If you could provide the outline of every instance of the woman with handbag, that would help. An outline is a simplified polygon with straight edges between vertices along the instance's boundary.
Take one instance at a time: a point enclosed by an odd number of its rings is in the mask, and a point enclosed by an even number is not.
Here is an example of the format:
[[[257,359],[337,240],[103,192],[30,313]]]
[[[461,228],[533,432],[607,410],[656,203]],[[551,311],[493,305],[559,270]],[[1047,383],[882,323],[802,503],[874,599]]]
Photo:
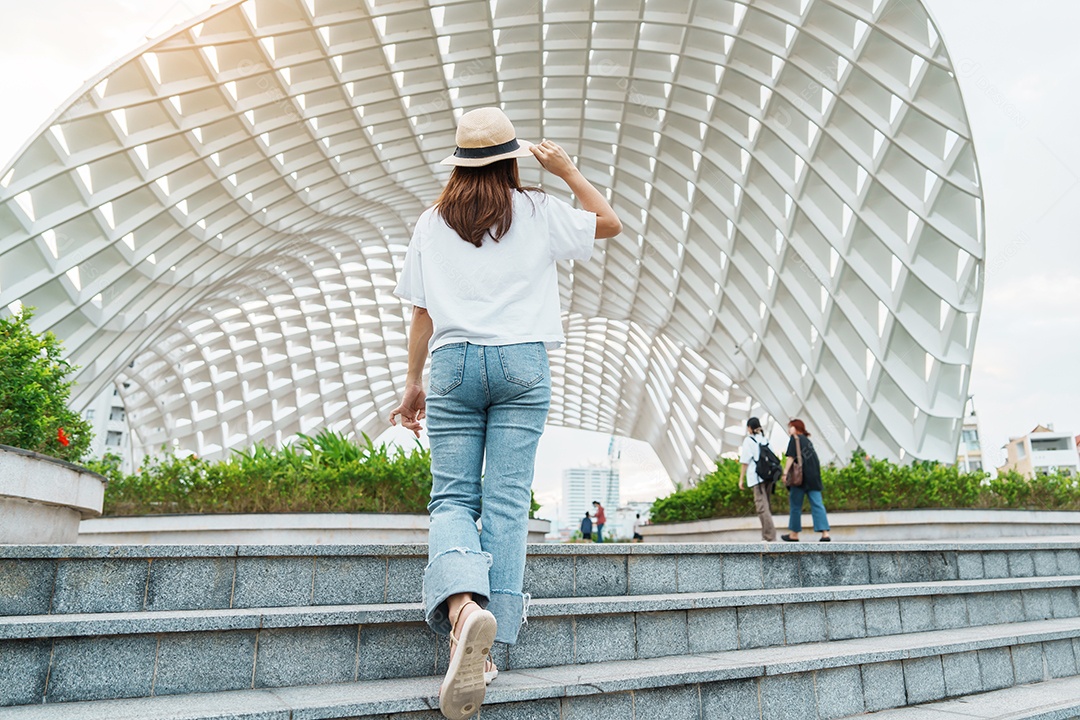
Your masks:
[[[780,535],[782,540],[788,542],[798,542],[801,529],[802,511],[804,497],[809,500],[813,520],[814,532],[821,532],[820,542],[830,542],[829,527],[826,511],[822,498],[823,487],[821,478],[820,463],[804,423],[801,419],[791,419],[788,424],[788,432],[791,437],[786,453],[784,480],[789,492],[789,534]]]

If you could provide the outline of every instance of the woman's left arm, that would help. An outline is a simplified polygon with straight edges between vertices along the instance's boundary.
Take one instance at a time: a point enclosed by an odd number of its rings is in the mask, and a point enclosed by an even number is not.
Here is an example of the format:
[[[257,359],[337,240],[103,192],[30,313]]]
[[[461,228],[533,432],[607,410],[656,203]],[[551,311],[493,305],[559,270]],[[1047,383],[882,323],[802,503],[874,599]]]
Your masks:
[[[422,385],[424,368],[428,357],[428,344],[433,333],[433,324],[430,316],[425,308],[414,306],[409,333],[408,356],[408,366],[405,391],[402,401],[398,407],[391,411],[389,419],[392,425],[396,425],[395,416],[401,415],[401,425],[413,432],[418,438],[422,427],[419,422],[426,417],[426,396]]]

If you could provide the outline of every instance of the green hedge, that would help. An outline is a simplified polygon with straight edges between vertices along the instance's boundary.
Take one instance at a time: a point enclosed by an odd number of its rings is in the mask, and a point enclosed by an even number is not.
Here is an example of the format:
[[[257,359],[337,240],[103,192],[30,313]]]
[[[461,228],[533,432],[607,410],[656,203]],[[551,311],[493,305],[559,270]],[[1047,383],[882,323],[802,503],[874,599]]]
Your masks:
[[[339,433],[324,430],[314,437],[301,435],[298,443],[274,449],[259,444],[222,461],[209,461],[195,456],[147,458],[134,475],[120,472],[120,459],[114,455],[88,465],[108,478],[103,512],[107,516],[200,513],[354,512],[401,513],[426,513],[431,490],[430,451],[418,445],[410,451],[374,443],[366,434],[359,445]],[[530,517],[540,507],[534,501]]]
[[[1080,510],[1080,488],[1076,478],[1057,474],[1028,479],[1015,472],[1002,473],[992,481],[984,471],[962,472],[957,467],[928,462],[900,465],[884,460],[869,458],[856,451],[847,465],[822,467],[824,502],[829,512],[906,509],[955,508],[995,508],[1049,510]],[[681,488],[654,503],[650,519],[655,523],[692,521],[713,518],[751,516],[755,514],[752,492],[738,489],[739,462],[724,458],[719,460],[715,471],[702,478],[692,487]],[[771,504],[774,513],[785,514],[789,511],[787,494],[781,483],[772,497]]]

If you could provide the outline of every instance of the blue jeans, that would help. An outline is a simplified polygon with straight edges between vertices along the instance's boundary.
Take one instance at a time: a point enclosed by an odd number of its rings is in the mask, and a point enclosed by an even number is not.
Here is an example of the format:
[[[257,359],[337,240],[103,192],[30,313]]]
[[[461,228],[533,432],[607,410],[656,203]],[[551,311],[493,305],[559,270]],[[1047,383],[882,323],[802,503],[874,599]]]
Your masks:
[[[594,538],[595,542],[601,543],[603,542],[602,533],[605,524],[596,524],[595,529]]]
[[[826,511],[822,498],[822,492],[814,490],[807,491],[800,487],[790,487],[789,492],[789,505],[790,511],[788,528],[792,531],[800,532],[802,528],[801,522],[803,501],[804,497],[809,499],[815,533],[830,530],[827,518]]]
[[[537,445],[545,425],[551,396],[548,356],[542,342],[500,346],[479,346],[464,342],[440,347],[432,355],[427,410],[433,484],[431,497],[428,564],[425,570],[423,595],[426,621],[435,632],[445,635],[451,631],[446,602],[451,595],[471,592],[477,602],[494,614],[498,623],[497,641],[513,645],[527,613],[528,597],[522,591],[532,483]]]

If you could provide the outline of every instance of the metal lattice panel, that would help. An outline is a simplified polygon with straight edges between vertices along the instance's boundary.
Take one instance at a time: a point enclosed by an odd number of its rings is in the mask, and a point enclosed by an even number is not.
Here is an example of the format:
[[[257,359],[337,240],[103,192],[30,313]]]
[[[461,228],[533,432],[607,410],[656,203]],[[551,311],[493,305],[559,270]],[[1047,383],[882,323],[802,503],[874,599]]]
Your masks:
[[[407,309],[391,294],[413,223],[447,178],[436,162],[452,148],[456,118],[474,106],[501,105],[526,139],[554,138],[576,157],[588,179],[607,191],[624,223],[624,235],[599,244],[593,260],[563,269],[568,344],[554,355],[551,423],[624,434],[649,441],[677,479],[706,470],[719,452],[736,448],[749,413],[805,416],[824,455],[847,453],[858,444],[881,456],[953,459],[982,295],[983,228],[977,165],[960,92],[946,50],[923,6],[912,0],[535,0],[432,1],[249,0],[220,7],[129,56],[86,85],[0,174],[0,304],[35,305],[38,325],[60,334],[81,370],[75,403],[86,403],[108,383],[122,384],[137,453],[172,442],[210,456],[257,439],[278,440],[325,425],[377,434],[405,376]],[[536,163],[522,161],[523,182],[544,182]]]

